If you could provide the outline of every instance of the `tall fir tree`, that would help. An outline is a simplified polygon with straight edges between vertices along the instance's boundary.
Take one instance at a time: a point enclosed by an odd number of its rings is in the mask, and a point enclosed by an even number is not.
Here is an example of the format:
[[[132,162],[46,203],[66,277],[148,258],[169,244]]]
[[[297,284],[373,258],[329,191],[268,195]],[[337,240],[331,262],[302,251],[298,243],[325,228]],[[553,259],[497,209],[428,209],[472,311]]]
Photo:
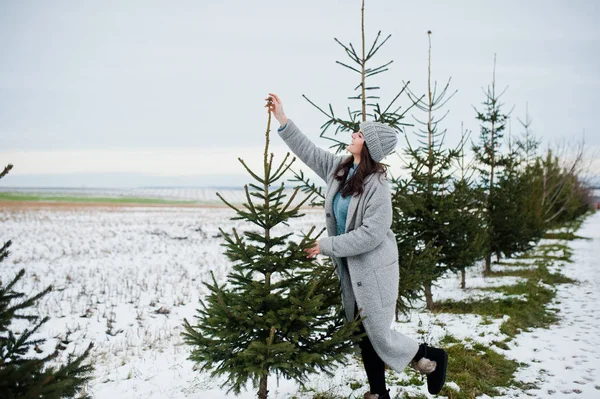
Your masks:
[[[485,218],[485,242],[484,247],[485,273],[491,273],[491,255],[498,252],[498,232],[494,225],[494,221],[500,221],[496,214],[496,207],[494,201],[502,198],[502,194],[494,193],[498,186],[497,175],[508,162],[509,158],[505,157],[500,150],[510,112],[506,114],[502,112],[503,105],[499,100],[506,90],[500,93],[496,93],[496,58],[494,55],[494,63],[492,83],[484,92],[485,100],[482,104],[484,108],[483,111],[479,111],[474,107],[476,118],[480,123],[480,130],[479,143],[472,146],[476,161],[485,198],[486,209]]]
[[[421,127],[416,133],[418,145],[413,147],[408,140],[404,158],[410,179],[394,179],[395,192],[393,203],[396,213],[395,232],[403,250],[399,253],[401,269],[408,269],[401,274],[411,279],[411,283],[423,286],[428,310],[433,308],[432,284],[447,270],[457,271],[473,263],[479,253],[472,236],[478,234],[478,225],[468,223],[477,219],[471,217],[473,199],[468,197],[472,192],[461,186],[459,191],[455,193],[455,168],[460,158],[462,143],[455,149],[445,148],[445,136],[447,131],[439,129],[439,124],[445,117],[449,111],[440,116],[436,116],[446,105],[456,92],[449,92],[450,81],[438,92],[437,83],[431,80],[431,31],[428,32],[429,50],[427,81],[427,91],[424,97],[418,98],[409,88],[408,95],[419,110],[425,114],[425,118],[414,118]],[[401,302],[398,308],[405,308],[407,304]],[[418,270],[412,263],[418,264]]]
[[[406,126],[413,126],[405,121],[406,115],[417,103],[413,102],[404,109],[396,103],[405,94],[410,82],[405,82],[391,101],[387,105],[379,103],[380,97],[376,94],[380,87],[372,81],[381,74],[388,71],[393,60],[380,64],[373,65],[375,56],[385,43],[390,39],[391,35],[386,36],[382,41],[381,31],[378,32],[373,42],[368,46],[365,37],[365,4],[363,0],[361,8],[361,41],[358,52],[352,43],[345,44],[336,38],[334,39],[342,48],[350,61],[336,61],[336,63],[348,70],[358,78],[358,82],[353,90],[355,94],[347,98],[360,105],[352,109],[348,107],[346,115],[342,117],[334,112],[334,108],[330,103],[326,110],[316,104],[303,94],[305,99],[325,116],[326,120],[321,127],[321,137],[334,143],[330,146],[339,154],[345,150],[347,143],[334,137],[341,133],[358,131],[360,123],[368,119],[388,124],[397,129],[401,133]],[[421,259],[411,259],[410,265],[400,269],[399,295],[398,304],[400,313],[406,309],[405,305],[420,297],[423,287],[417,282],[422,280],[419,273],[425,269],[421,266],[426,262],[426,256]],[[294,171],[295,178],[291,181],[299,184],[304,193],[315,193],[315,199],[310,203],[314,206],[324,206],[324,200],[325,196],[321,188],[307,178],[302,171]],[[398,236],[398,248],[401,253],[409,252],[411,248],[402,238]],[[397,231],[394,226],[397,226],[397,214],[394,214],[392,230]]]
[[[212,278],[212,282],[204,283],[210,292],[200,305],[194,325],[185,320],[183,337],[193,347],[190,359],[198,363],[202,370],[211,371],[213,376],[227,376],[224,385],[237,394],[250,380],[258,391],[258,398],[265,399],[268,394],[268,377],[273,374],[304,383],[310,374],[319,371],[331,373],[336,364],[344,362],[357,339],[358,321],[345,324],[342,313],[338,280],[331,267],[321,265],[307,258],[305,251],[315,243],[314,227],[297,242],[291,240],[292,232],[278,231],[289,219],[302,217],[301,206],[311,198],[309,194],[296,205],[292,204],[300,188],[298,186],[287,200],[283,182],[277,189],[271,189],[291,166],[296,158],[288,162],[290,154],[275,168],[273,164],[273,154],[268,155],[271,118],[269,113],[267,125],[263,175],[256,174],[240,159],[241,163],[256,182],[245,186],[246,202],[242,208],[237,208],[219,195],[222,201],[235,211],[234,220],[244,220],[260,228],[261,232],[251,231],[239,232],[235,229],[230,233],[220,230],[225,240],[226,256],[233,264],[225,285]]]
[[[410,82],[406,82],[395,96],[387,105],[379,103],[380,98],[375,92],[381,88],[371,81],[376,76],[389,70],[393,60],[372,67],[374,58],[383,45],[390,39],[391,35],[386,36],[382,41],[382,31],[378,32],[373,42],[368,48],[365,37],[365,1],[362,0],[361,13],[361,42],[358,52],[352,43],[345,44],[336,38],[333,38],[342,48],[350,61],[336,61],[337,64],[357,75],[358,83],[353,90],[354,94],[347,99],[358,102],[359,106],[353,109],[348,106],[346,115],[341,116],[334,111],[334,107],[329,103],[326,111],[305,95],[302,96],[326,117],[326,121],[322,124],[320,137],[332,142],[331,148],[337,153],[343,153],[348,143],[335,137],[342,132],[351,133],[359,130],[360,123],[369,119],[387,124],[402,132],[403,127],[412,125],[404,122],[407,112],[413,107],[414,103],[403,110],[401,106],[397,105],[398,100],[406,90]],[[316,194],[310,205],[314,206],[324,206],[324,194],[322,189],[304,175],[303,171],[293,171],[295,177],[290,181],[299,183],[303,192]],[[329,134],[333,131],[333,135]]]
[[[52,290],[51,286],[39,293],[29,297],[24,293],[17,291],[15,287],[25,274],[25,269],[21,269],[13,279],[6,284],[0,281],[0,397],[4,399],[25,399],[42,398],[47,399],[70,398],[91,398],[85,391],[85,387],[90,379],[93,368],[87,360],[91,350],[92,344],[79,356],[70,354],[65,364],[58,364],[57,358],[66,347],[63,342],[58,341],[55,350],[48,355],[40,348],[47,340],[39,335],[40,328],[50,319],[47,317],[41,318],[31,310],[38,301]],[[6,241],[0,249],[0,263],[8,257],[11,241]],[[28,326],[21,331],[14,331],[13,321],[24,320]],[[1,179],[13,168],[9,164],[0,174]]]

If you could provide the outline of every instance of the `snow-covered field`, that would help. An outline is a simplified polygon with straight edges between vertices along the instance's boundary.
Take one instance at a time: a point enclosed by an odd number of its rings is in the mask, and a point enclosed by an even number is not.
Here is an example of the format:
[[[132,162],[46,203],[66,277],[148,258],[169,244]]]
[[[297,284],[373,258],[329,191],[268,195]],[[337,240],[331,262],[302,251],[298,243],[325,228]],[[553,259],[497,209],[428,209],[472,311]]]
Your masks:
[[[229,219],[234,213],[228,209],[165,207],[108,208],[96,207],[50,209],[43,208],[0,210],[1,240],[13,239],[12,254],[1,266],[0,279],[5,281],[24,267],[27,273],[19,289],[28,292],[37,292],[52,284],[55,290],[44,298],[39,305],[41,314],[52,316],[42,334],[62,339],[69,333],[69,351],[82,352],[90,341],[94,342],[95,379],[89,387],[90,394],[99,399],[138,398],[233,398],[219,385],[223,382],[193,370],[194,364],[187,360],[189,350],[180,337],[183,318],[193,319],[200,298],[207,292],[202,283],[213,270],[217,279],[224,280],[230,267],[224,255],[218,228],[256,229],[251,225]],[[505,356],[529,364],[518,371],[518,379],[527,382],[535,382],[541,389],[527,392],[527,396],[541,398],[600,398],[600,320],[596,312],[600,299],[600,212],[586,220],[578,234],[594,240],[580,240],[568,243],[574,250],[574,263],[559,266],[563,274],[579,280],[579,284],[559,286],[554,306],[560,309],[561,322],[549,329],[538,329],[518,335],[504,352]],[[432,314],[419,310],[393,327],[417,339],[426,338],[434,343],[448,333],[458,338],[487,344],[506,338],[499,331],[502,318],[484,322],[479,315]],[[494,291],[481,291],[476,288],[517,283],[517,278],[480,278],[480,267],[475,266],[467,274],[467,290],[461,290],[458,276],[448,274],[434,291],[435,299],[498,296]],[[365,389],[351,390],[349,381],[367,381],[361,366],[354,358],[350,365],[339,370],[333,378],[315,376],[308,387],[352,397],[361,397]],[[309,398],[311,393],[302,393],[292,381],[270,379],[271,398]],[[291,222],[289,228],[295,232],[307,231],[313,225],[323,228],[322,210],[307,210],[305,217]],[[426,393],[426,387],[392,387],[392,393]],[[522,391],[505,391],[505,397],[522,397]],[[255,398],[254,390],[250,387],[240,398]],[[45,347],[50,350],[55,346],[52,338]]]

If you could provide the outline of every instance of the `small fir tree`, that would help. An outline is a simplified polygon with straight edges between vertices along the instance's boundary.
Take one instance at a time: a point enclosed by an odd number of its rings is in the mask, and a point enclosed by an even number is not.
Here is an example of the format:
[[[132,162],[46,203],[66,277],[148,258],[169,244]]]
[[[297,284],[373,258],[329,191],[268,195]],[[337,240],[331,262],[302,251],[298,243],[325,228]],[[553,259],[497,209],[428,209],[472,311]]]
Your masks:
[[[525,122],[520,121],[525,130],[521,138],[513,142],[510,135],[508,141],[508,152],[504,157],[505,161],[503,169],[498,173],[497,186],[490,201],[494,204],[494,211],[491,217],[495,237],[494,250],[498,262],[502,256],[509,257],[516,253],[527,251],[542,237],[544,229],[540,203],[541,193],[534,163],[536,150],[539,145],[531,130],[531,119],[527,110]]]
[[[272,188],[295,161],[288,162],[289,152],[278,167],[273,166],[273,154],[268,155],[271,114],[267,125],[263,176],[256,174],[240,159],[243,166],[257,182],[245,186],[247,201],[241,209],[234,206],[220,196],[221,200],[236,212],[235,220],[244,220],[258,227],[261,231],[246,231],[240,234],[235,228],[231,233],[221,232],[225,240],[226,255],[233,265],[225,284],[216,281],[213,274],[211,282],[205,284],[210,292],[202,302],[194,325],[185,320],[184,340],[193,347],[190,359],[198,363],[202,370],[211,371],[213,376],[228,376],[223,386],[228,385],[230,390],[237,394],[250,380],[258,390],[258,398],[265,399],[268,394],[268,377],[273,374],[304,383],[309,374],[320,371],[330,374],[336,364],[345,361],[356,340],[357,322],[345,323],[342,316],[339,283],[331,268],[321,265],[307,258],[305,250],[312,246],[317,237],[313,236],[314,227],[297,243],[290,239],[293,233],[277,233],[276,227],[285,225],[288,220],[302,216],[300,206],[310,199],[310,194],[293,207],[292,203],[299,190],[298,186],[287,201],[283,183],[276,189]]]
[[[566,151],[557,151],[558,155],[549,148],[544,158],[540,157],[536,163],[539,170],[538,180],[541,187],[541,205],[545,229],[556,227],[573,220],[590,210],[590,204],[587,199],[590,190],[580,177],[582,173],[582,165],[584,157],[584,143],[577,144],[575,152],[568,161]]]
[[[462,133],[458,163],[459,172],[453,178],[453,189],[451,193],[452,212],[451,217],[445,225],[448,230],[449,242],[456,243],[446,250],[450,254],[449,257],[453,259],[454,269],[460,271],[461,277],[461,288],[466,289],[466,268],[473,265],[475,261],[482,259],[485,240],[483,221],[484,221],[484,198],[481,190],[473,177],[475,171],[471,162],[465,165],[465,144],[470,136],[461,128]]]
[[[532,228],[536,209],[530,206],[533,192],[533,188],[527,174],[521,172],[518,167],[517,154],[509,145],[509,153],[504,156],[505,161],[503,170],[497,174],[497,183],[491,195],[490,201],[493,205],[493,211],[490,215],[490,220],[493,231],[493,242],[491,246],[498,262],[502,256],[510,258],[513,254],[528,250],[533,247],[533,242],[540,238],[542,234],[537,234]]]
[[[40,347],[47,341],[39,335],[39,329],[50,319],[46,316],[40,320],[40,316],[33,314],[31,310],[41,298],[52,290],[51,286],[39,293],[30,297],[14,288],[26,272],[22,268],[13,279],[6,285],[0,280],[0,397],[4,399],[25,399],[42,398],[47,399],[70,398],[89,398],[84,389],[94,368],[87,361],[92,345],[91,343],[81,356],[69,355],[66,364],[57,364],[57,358],[65,348],[64,342],[58,341],[55,351],[45,355]],[[7,241],[0,249],[0,263],[7,258],[12,241]],[[21,331],[13,331],[13,322],[17,320],[25,320],[28,325]],[[0,174],[0,178],[4,177],[13,166],[9,164]]]
[[[523,225],[521,229],[526,240],[537,242],[543,235],[546,229],[543,216],[543,207],[541,203],[543,195],[543,188],[538,159],[538,150],[542,140],[537,139],[532,129],[532,119],[528,110],[528,104],[526,104],[525,120],[517,118],[523,130],[521,136],[516,141],[519,168],[522,182],[521,185],[521,191],[523,194],[523,216],[522,214]]]

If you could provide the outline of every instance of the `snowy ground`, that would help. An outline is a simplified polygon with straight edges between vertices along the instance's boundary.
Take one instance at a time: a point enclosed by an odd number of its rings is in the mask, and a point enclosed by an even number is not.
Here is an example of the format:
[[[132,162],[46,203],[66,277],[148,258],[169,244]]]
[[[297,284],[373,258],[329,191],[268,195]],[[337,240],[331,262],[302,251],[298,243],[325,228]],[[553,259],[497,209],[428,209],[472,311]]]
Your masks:
[[[180,336],[183,318],[193,319],[199,298],[207,292],[201,283],[213,269],[217,279],[225,279],[229,264],[223,254],[218,228],[226,230],[255,228],[238,221],[230,221],[231,211],[227,209],[185,208],[105,208],[100,207],[53,210],[42,208],[23,210],[0,210],[2,240],[13,239],[12,255],[1,266],[0,277],[4,282],[24,266],[27,272],[20,289],[27,292],[40,291],[51,283],[56,289],[40,303],[40,312],[53,317],[41,333],[63,339],[69,331],[69,350],[81,353],[90,341],[94,341],[95,379],[88,389],[95,398],[218,398],[235,397],[219,387],[222,382],[193,371],[193,364],[186,359],[189,353]],[[600,319],[594,311],[600,302],[600,212],[586,220],[578,234],[592,239],[571,242],[574,262],[560,267],[562,273],[579,281],[577,285],[559,286],[554,307],[560,308],[560,322],[549,329],[538,329],[518,335],[504,355],[530,365],[519,370],[517,376],[522,381],[535,383],[541,389],[527,392],[527,396],[541,398],[554,397],[600,398]],[[394,325],[395,329],[415,338],[435,342],[446,334],[487,344],[506,338],[499,331],[502,318],[483,321],[479,315],[430,314],[421,310],[413,312],[408,319]],[[495,292],[481,290],[477,288],[517,283],[517,278],[480,278],[480,267],[474,267],[467,274],[467,290],[461,290],[459,276],[447,275],[433,293],[436,299],[498,296]],[[365,388],[352,391],[350,381],[365,383],[366,379],[359,363],[354,358],[350,365],[339,370],[334,377],[315,376],[308,388],[361,398]],[[294,382],[271,379],[270,385],[271,398],[311,398],[310,392],[302,393]],[[292,222],[289,228],[296,232],[307,231],[313,225],[323,227],[322,210],[308,211],[304,218]],[[426,387],[393,387],[392,393],[426,393]],[[250,389],[239,398],[255,398],[254,390]],[[507,391],[505,397],[520,397],[524,393]],[[395,376],[399,381],[410,377],[402,374]],[[51,339],[46,346],[49,351],[55,345]]]
[[[563,264],[560,270],[562,274],[578,281],[578,285],[558,285],[557,294],[552,307],[560,309],[561,322],[547,329],[537,329],[520,334],[516,340],[510,344],[511,348],[507,355],[520,362],[528,363],[529,367],[521,369],[516,376],[521,380],[536,383],[541,389],[527,392],[535,397],[544,398],[600,398],[600,319],[597,314],[600,303],[600,214],[598,212],[587,220],[577,234],[591,240],[576,240],[569,244],[574,251],[572,263]]]

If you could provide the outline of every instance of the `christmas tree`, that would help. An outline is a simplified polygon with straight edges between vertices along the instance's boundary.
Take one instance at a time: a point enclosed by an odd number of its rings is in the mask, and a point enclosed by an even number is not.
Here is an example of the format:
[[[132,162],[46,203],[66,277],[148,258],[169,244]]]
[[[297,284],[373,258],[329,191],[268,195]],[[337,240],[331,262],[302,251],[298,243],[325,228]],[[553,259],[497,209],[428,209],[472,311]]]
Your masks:
[[[193,346],[190,359],[198,363],[201,370],[211,371],[213,376],[227,376],[224,385],[237,394],[250,380],[258,389],[258,398],[265,399],[268,394],[268,377],[272,374],[304,383],[309,374],[320,371],[330,373],[337,363],[345,361],[357,338],[358,322],[344,323],[341,306],[339,282],[332,269],[307,258],[305,250],[312,246],[319,234],[314,235],[314,227],[295,242],[289,229],[280,229],[289,219],[302,217],[301,206],[309,200],[310,194],[293,206],[292,203],[300,190],[298,186],[287,200],[283,182],[276,189],[272,188],[296,160],[289,161],[289,152],[278,167],[273,166],[273,154],[268,155],[271,118],[270,113],[267,124],[263,176],[256,174],[240,159],[241,163],[256,182],[245,186],[246,202],[241,209],[231,204],[218,194],[222,201],[235,211],[234,220],[244,220],[258,227],[260,231],[239,232],[234,228],[231,233],[220,230],[224,238],[225,255],[233,264],[226,283],[218,282],[213,276],[211,282],[205,283],[210,292],[202,302],[194,325],[185,320],[183,334],[185,342]]]
[[[410,82],[405,82],[395,96],[386,104],[380,102],[380,98],[377,92],[381,88],[375,81],[383,73],[388,71],[393,59],[382,64],[374,64],[376,56],[385,43],[390,39],[391,35],[383,36],[380,30],[371,44],[366,42],[365,33],[365,1],[363,0],[361,8],[361,41],[357,47],[351,43],[345,44],[336,38],[334,40],[340,45],[348,59],[335,62],[355,76],[358,83],[353,88],[353,94],[348,98],[358,105],[352,109],[347,107],[347,113],[341,114],[335,112],[334,107],[330,104],[326,107],[320,107],[303,94],[305,99],[325,116],[326,120],[321,127],[321,137],[333,143],[330,148],[334,148],[337,154],[344,152],[347,145],[347,140],[340,140],[334,137],[341,133],[348,135],[359,130],[360,123],[369,119],[390,125],[401,133],[403,128],[412,125],[405,123],[406,114],[417,104],[414,100],[405,110],[398,104],[398,100],[407,89]],[[398,312],[403,312],[408,308],[407,304],[420,297],[423,290],[421,274],[424,264],[429,260],[412,258],[410,264],[403,264],[401,257],[398,305]],[[302,171],[295,172],[295,181],[301,184],[304,193],[315,193],[316,200],[311,201],[311,205],[318,206],[324,206],[325,196],[322,189],[306,178]],[[400,254],[413,254],[413,248],[405,241],[398,239],[398,249]],[[399,208],[395,205],[392,229],[396,234],[399,220],[403,216],[395,211]],[[396,196],[395,202],[403,199]],[[333,136],[329,135],[333,130]]]
[[[39,329],[50,319],[46,316],[40,320],[40,316],[33,314],[32,309],[40,299],[51,291],[52,286],[39,293],[29,297],[24,293],[15,291],[15,287],[26,271],[22,268],[13,279],[6,285],[0,280],[0,397],[4,399],[45,398],[49,399],[68,398],[90,398],[84,391],[93,368],[86,360],[92,347],[91,343],[81,356],[69,355],[65,364],[58,364],[57,358],[66,347],[63,342],[58,341],[56,348],[51,354],[44,354],[40,348],[47,340],[39,335]],[[12,241],[6,241],[0,249],[0,263],[7,258]],[[25,320],[28,326],[21,331],[13,331],[13,322],[17,320]],[[1,179],[13,168],[9,164],[0,174]]]
[[[481,181],[481,185],[485,198],[485,242],[484,247],[485,273],[491,273],[491,257],[494,253],[498,254],[502,251],[498,246],[503,232],[496,228],[496,223],[503,219],[496,213],[500,209],[496,201],[502,200],[505,193],[495,193],[499,186],[498,178],[504,167],[511,163],[510,156],[503,155],[500,149],[510,112],[506,115],[502,111],[502,105],[500,98],[504,92],[499,94],[496,92],[495,67],[496,63],[494,58],[494,69],[492,83],[485,92],[484,111],[475,110],[477,114],[476,119],[481,122],[479,144],[473,145],[473,149]]]
[[[404,158],[409,178],[395,179],[393,185],[395,192],[393,203],[395,213],[393,229],[399,243],[399,260],[401,271],[401,284],[409,284],[423,288],[428,309],[433,308],[432,285],[446,270],[460,270],[473,264],[479,252],[474,239],[479,230],[477,213],[473,212],[476,203],[466,181],[455,177],[453,169],[460,160],[462,143],[455,149],[445,148],[444,143],[447,130],[439,129],[439,123],[446,117],[448,110],[441,117],[437,115],[457,91],[449,92],[450,79],[438,93],[437,84],[431,80],[431,30],[429,33],[428,85],[426,95],[419,98],[410,88],[407,93],[418,109],[425,114],[425,118],[415,119],[423,127],[415,132],[418,142],[418,146],[412,146],[408,140]],[[398,307],[400,311],[406,310],[409,304],[403,301]]]
[[[526,121],[523,125],[526,131],[523,138],[515,141],[509,136],[507,153],[503,156],[504,160],[503,167],[497,175],[497,184],[490,199],[493,206],[493,211],[490,215],[494,241],[492,245],[497,262],[502,256],[509,257],[520,252],[524,252],[532,248],[535,242],[539,241],[544,232],[541,201],[542,195],[539,176],[532,157],[539,144],[533,137],[530,130],[531,120],[527,114]]]
[[[453,189],[451,195],[452,208],[454,211],[445,225],[448,232],[450,242],[454,243],[451,247],[446,249],[453,270],[461,272],[461,288],[466,289],[466,268],[473,265],[476,260],[482,259],[485,240],[484,222],[485,200],[483,192],[474,179],[473,161],[465,165],[465,145],[469,135],[462,128],[460,154],[458,161],[458,171],[453,178]]]

